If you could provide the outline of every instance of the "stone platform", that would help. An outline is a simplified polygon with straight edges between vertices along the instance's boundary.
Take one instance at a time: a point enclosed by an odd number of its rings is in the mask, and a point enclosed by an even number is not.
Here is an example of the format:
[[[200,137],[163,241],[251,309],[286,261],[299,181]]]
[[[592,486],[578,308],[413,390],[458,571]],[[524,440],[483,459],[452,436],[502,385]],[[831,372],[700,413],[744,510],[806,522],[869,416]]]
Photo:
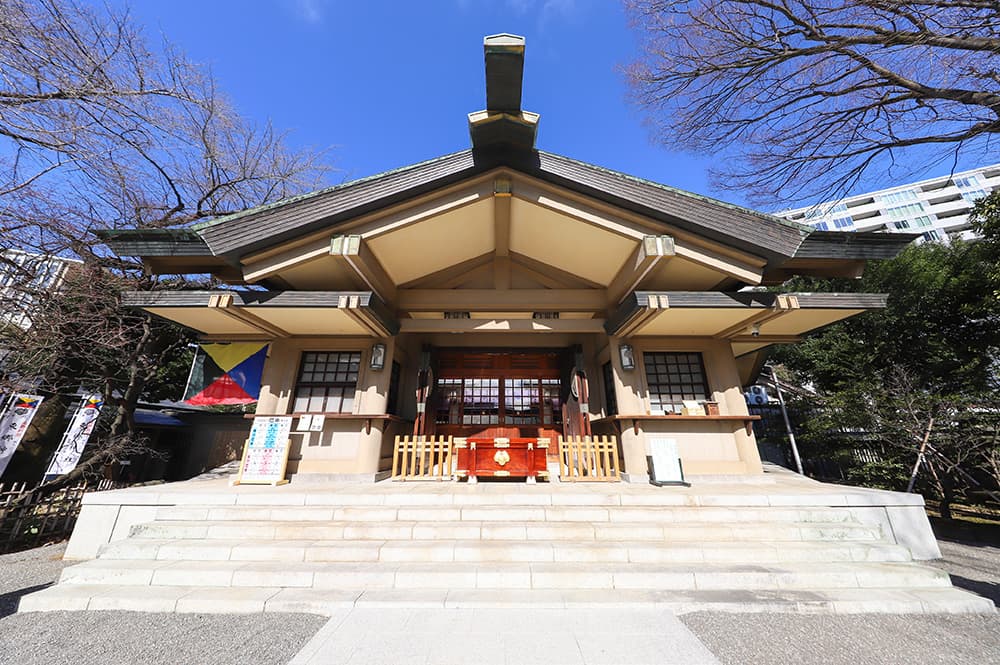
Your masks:
[[[89,494],[65,557],[84,561],[65,570],[58,585],[24,597],[19,611],[110,609],[191,612],[306,612],[330,614],[347,607],[448,608],[504,608],[659,607],[674,611],[891,612],[994,612],[991,601],[952,587],[947,574],[917,562],[940,556],[919,496],[823,484],[774,468],[762,476],[694,479],[691,487],[656,487],[623,483],[559,484],[417,482],[364,484],[294,482],[284,486],[230,486],[223,478]]]

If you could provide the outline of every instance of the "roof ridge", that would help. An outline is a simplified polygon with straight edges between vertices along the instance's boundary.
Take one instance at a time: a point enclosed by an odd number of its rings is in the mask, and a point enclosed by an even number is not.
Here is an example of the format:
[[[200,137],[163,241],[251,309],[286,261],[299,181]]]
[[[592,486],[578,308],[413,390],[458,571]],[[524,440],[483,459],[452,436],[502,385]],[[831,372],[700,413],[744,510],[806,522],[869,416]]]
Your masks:
[[[583,166],[595,169],[617,177],[681,195],[750,214],[761,218],[766,221],[772,222],[807,233],[815,231],[812,227],[767,213],[675,187],[613,169],[547,151],[537,150],[539,154],[557,158]]]
[[[457,151],[419,162],[398,167],[374,174],[279,200],[198,223],[188,227],[193,231],[198,231],[260,212],[307,200],[370,181],[434,163],[440,162],[472,151],[468,149]]]

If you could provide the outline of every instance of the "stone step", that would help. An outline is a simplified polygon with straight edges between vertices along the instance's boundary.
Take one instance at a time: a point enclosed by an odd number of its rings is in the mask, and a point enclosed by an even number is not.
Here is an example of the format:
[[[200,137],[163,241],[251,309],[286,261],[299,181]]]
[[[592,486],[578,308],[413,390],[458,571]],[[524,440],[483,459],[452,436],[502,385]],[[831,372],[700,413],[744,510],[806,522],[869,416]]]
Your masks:
[[[681,507],[549,506],[507,506],[501,505],[467,506],[440,505],[401,507],[400,506],[276,506],[270,507],[248,506],[166,506],[156,509],[156,521],[350,521],[383,523],[397,521],[475,521],[479,522],[538,521],[583,522],[731,523],[743,521],[760,522],[819,522],[832,523],[857,521],[849,508],[839,508]]]
[[[739,522],[727,524],[629,522],[541,522],[512,520],[507,522],[455,521],[396,521],[382,524],[351,521],[317,522],[313,521],[283,522],[270,520],[233,522],[221,521],[156,521],[133,526],[131,538],[228,540],[239,539],[309,540],[432,540],[436,539],[495,540],[569,540],[581,542],[634,540],[653,541],[751,541],[755,540],[792,541],[879,541],[882,537],[880,527],[847,523],[795,523]]]
[[[311,486],[293,483],[277,489],[245,486],[230,492],[219,492],[213,485],[153,488],[131,493],[130,497],[141,496],[162,505],[182,505],[194,507],[265,507],[420,506],[472,506],[476,505],[539,506],[649,506],[699,508],[735,507],[746,508],[818,508],[891,505],[899,501],[899,494],[832,485],[800,485],[790,491],[772,483],[747,483],[745,487],[699,479],[698,488],[652,488],[648,485],[567,483],[553,484],[496,483],[482,482],[475,485],[448,482],[382,483],[349,487],[329,485]],[[110,495],[100,501],[104,503],[117,500],[116,496]]]
[[[120,559],[141,560],[190,560],[360,562],[369,561],[398,562],[541,562],[564,561],[573,562],[692,563],[699,562],[772,563],[796,561],[829,562],[848,561],[907,561],[911,558],[907,548],[886,543],[769,541],[753,542],[697,542],[653,543],[646,541],[620,541],[601,543],[584,543],[565,541],[403,540],[392,541],[370,540],[353,541],[335,540],[283,540],[167,539],[134,538],[105,545],[99,558],[106,560]]]
[[[822,564],[790,562],[777,564],[744,565],[715,563],[677,564],[551,562],[515,564],[477,563],[393,563],[381,562],[353,563],[121,560],[96,559],[64,569],[59,583],[79,585],[93,584],[154,586],[291,587],[326,589],[564,589],[763,590],[842,588],[937,588],[950,586],[949,576],[939,569],[910,563],[843,562]]]
[[[699,611],[726,612],[800,612],[838,614],[871,613],[995,613],[995,607],[989,600],[955,588],[883,589],[829,589],[756,591],[704,590],[493,590],[487,589],[365,590],[278,588],[268,587],[114,586],[93,584],[54,586],[21,598],[19,612],[78,610],[118,610],[155,612],[228,613],[292,612],[331,615],[341,609],[353,607],[489,609],[531,608],[656,607],[668,609],[680,614]]]

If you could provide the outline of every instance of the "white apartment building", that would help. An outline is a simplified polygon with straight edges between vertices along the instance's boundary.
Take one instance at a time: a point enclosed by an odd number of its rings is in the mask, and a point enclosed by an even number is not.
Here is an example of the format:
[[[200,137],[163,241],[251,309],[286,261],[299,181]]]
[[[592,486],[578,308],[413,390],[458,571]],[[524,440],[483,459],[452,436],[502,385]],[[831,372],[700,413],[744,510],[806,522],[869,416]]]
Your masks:
[[[31,326],[31,313],[35,306],[36,294],[58,289],[71,266],[82,264],[80,260],[31,253],[18,250],[3,250],[0,254],[0,323],[11,323],[25,329]]]
[[[921,233],[926,241],[946,241],[952,238],[968,239],[976,236],[970,227],[969,214],[975,201],[1000,187],[1000,164],[993,165],[849,197],[840,200],[777,213],[781,217],[810,225],[819,230],[842,231],[871,231]]]

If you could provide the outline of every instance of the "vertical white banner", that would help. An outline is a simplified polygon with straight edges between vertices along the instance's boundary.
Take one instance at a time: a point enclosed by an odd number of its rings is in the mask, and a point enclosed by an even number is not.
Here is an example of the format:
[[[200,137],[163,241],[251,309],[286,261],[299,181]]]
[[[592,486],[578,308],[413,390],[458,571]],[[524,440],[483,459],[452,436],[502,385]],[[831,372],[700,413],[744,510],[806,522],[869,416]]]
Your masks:
[[[9,462],[44,398],[36,395],[16,394],[10,407],[0,418],[0,477],[4,472]]]
[[[45,473],[42,481],[47,481],[72,470],[77,464],[96,424],[103,403],[101,395],[92,395],[84,398],[72,417],[70,425],[64,434],[62,440]]]

